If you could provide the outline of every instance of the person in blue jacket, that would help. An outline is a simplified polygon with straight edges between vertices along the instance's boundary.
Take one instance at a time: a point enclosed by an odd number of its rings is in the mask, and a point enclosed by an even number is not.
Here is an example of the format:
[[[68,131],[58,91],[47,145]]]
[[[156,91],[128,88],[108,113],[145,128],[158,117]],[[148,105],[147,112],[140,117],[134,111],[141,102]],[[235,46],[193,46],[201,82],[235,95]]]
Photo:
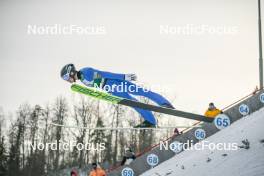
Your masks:
[[[170,102],[162,96],[156,93],[138,86],[130,81],[136,81],[137,78],[135,74],[121,74],[108,72],[99,70],[89,67],[82,68],[81,70],[77,71],[74,64],[68,64],[63,67],[61,71],[61,75],[62,79],[71,83],[75,82],[79,80],[85,85],[89,87],[94,87],[96,86],[105,90],[109,93],[113,95],[137,101],[131,94],[138,96],[143,96],[157,103],[158,105],[170,108],[174,108]],[[138,108],[133,108],[146,120],[141,124],[136,127],[147,127],[156,126],[156,120],[152,112]]]

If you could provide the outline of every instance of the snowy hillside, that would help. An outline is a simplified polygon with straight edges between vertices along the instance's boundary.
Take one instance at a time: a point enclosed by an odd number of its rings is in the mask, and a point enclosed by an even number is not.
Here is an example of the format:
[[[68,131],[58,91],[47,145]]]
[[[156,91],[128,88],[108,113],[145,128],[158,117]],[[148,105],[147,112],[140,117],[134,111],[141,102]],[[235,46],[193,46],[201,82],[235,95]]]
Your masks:
[[[208,141],[214,143],[238,143],[239,146],[237,150],[222,151],[216,150],[211,151],[208,149],[197,151],[191,150],[182,152],[174,157],[151,170],[141,175],[142,176],[215,176],[264,176],[264,107],[262,109],[234,123],[229,127],[206,139]],[[249,143],[249,147],[247,150],[247,143],[243,144],[242,141],[247,139]],[[244,149],[240,147],[244,145]]]

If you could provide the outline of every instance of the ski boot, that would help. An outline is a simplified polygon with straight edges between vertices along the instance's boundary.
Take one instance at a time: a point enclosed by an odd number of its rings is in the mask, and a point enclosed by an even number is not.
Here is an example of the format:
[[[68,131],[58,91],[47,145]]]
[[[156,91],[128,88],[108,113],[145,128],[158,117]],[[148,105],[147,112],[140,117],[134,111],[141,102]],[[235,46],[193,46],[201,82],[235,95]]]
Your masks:
[[[135,128],[153,128],[157,127],[153,124],[145,120],[144,122],[134,127]]]

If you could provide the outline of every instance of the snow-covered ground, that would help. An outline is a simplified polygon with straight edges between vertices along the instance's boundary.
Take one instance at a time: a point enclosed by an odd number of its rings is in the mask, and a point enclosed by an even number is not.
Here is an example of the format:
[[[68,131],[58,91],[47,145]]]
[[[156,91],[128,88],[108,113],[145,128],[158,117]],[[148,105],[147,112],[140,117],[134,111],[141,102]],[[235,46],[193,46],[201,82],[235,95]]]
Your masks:
[[[165,162],[141,175],[142,176],[215,176],[264,176],[264,108],[234,123],[229,127],[204,140],[214,143],[238,143],[240,147],[245,145],[241,142],[247,138],[250,144],[249,149],[239,148],[234,151],[224,151],[214,150],[212,151],[208,149],[197,151],[185,151],[179,154]]]

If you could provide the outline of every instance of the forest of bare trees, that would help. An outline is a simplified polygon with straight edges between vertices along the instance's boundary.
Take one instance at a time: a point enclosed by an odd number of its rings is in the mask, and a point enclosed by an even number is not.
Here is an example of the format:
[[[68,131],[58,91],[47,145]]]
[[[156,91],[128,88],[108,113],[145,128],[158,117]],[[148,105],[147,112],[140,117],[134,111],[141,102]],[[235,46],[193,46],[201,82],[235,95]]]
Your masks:
[[[13,115],[5,114],[3,109],[0,109],[0,176],[36,176],[53,175],[62,170],[68,168],[88,168],[90,163],[95,162],[101,163],[102,166],[106,168],[119,163],[124,152],[124,148],[129,146],[136,152],[140,152],[152,144],[159,142],[159,140],[170,135],[172,131],[152,132],[154,131],[133,130],[129,131],[121,130],[93,130],[88,128],[99,127],[130,127],[140,123],[141,118],[133,109],[105,103],[97,100],[81,97],[76,100],[72,100],[71,103],[64,97],[58,97],[52,103],[44,105],[39,105],[21,104]],[[51,151],[48,144],[59,145],[69,141],[74,141],[78,144],[90,144],[90,149],[79,150],[76,146],[69,150],[58,149]],[[52,124],[69,125],[81,128],[70,128],[59,126],[55,126]],[[98,150],[98,144],[104,143],[104,150]],[[35,148],[32,146],[41,146],[42,148]]]

